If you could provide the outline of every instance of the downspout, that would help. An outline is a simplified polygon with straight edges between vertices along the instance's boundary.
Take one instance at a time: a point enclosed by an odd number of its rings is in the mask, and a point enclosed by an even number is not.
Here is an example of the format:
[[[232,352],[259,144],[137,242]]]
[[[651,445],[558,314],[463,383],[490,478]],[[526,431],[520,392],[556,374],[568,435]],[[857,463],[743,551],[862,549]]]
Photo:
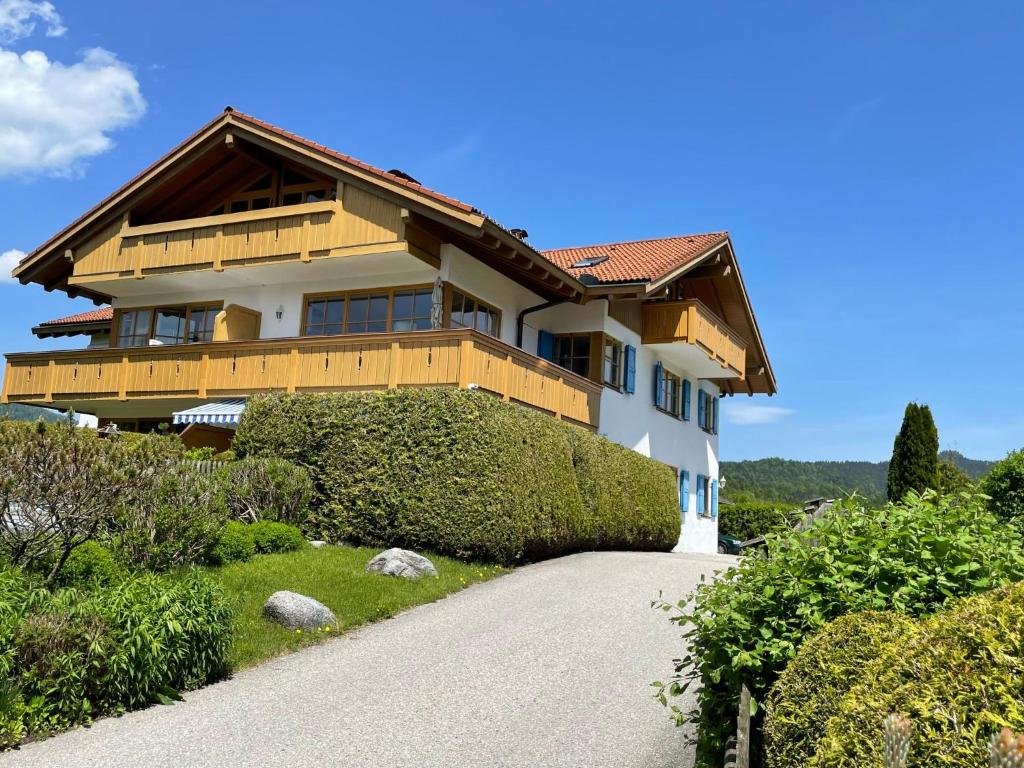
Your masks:
[[[570,299],[555,299],[525,309],[519,312],[517,316],[516,337],[516,346],[522,349],[525,317],[529,314],[562,304],[570,302]]]

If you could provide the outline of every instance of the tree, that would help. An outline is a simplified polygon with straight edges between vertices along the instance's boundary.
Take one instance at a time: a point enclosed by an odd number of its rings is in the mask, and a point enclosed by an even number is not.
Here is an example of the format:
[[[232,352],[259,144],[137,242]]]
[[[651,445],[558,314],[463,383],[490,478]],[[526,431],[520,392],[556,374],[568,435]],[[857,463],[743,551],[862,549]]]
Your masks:
[[[980,484],[981,491],[990,497],[989,508],[1002,520],[1015,523],[1024,529],[1024,449],[1009,453],[1006,458],[996,464],[990,472],[982,480]]]
[[[921,493],[929,488],[935,488],[938,482],[938,434],[929,406],[911,402],[907,406],[901,428],[894,442],[893,453],[888,472],[887,495],[890,501],[900,501],[909,489]]]
[[[973,489],[974,481],[965,471],[950,461],[942,459],[938,463],[937,482],[935,490],[942,494],[955,494]]]

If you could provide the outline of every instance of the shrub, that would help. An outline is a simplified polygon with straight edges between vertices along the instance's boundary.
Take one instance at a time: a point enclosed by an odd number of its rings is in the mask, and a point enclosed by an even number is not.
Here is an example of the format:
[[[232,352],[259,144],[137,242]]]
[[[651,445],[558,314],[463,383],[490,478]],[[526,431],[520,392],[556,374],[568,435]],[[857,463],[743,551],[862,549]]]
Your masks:
[[[720,532],[744,541],[771,534],[788,533],[802,517],[801,511],[789,505],[767,502],[721,503],[718,523]]]
[[[152,570],[160,570],[196,563],[217,539],[228,518],[221,478],[204,473],[190,462],[179,462],[166,468],[154,467],[155,485],[150,496],[123,510],[112,527],[121,548],[130,563]]]
[[[675,545],[679,537],[678,495],[674,471],[669,467],[581,428],[565,425],[572,451],[572,460],[584,509],[583,523],[576,548],[588,547],[597,549],[620,548],[666,550]]]
[[[41,735],[89,721],[95,717],[144,706],[185,689],[210,682],[225,674],[230,628],[229,608],[219,586],[195,574],[171,577],[148,574],[124,579],[112,585],[82,591],[71,589],[49,593],[15,570],[0,572],[0,669],[4,683],[0,688],[0,746],[14,745],[27,734]]]
[[[125,571],[111,550],[95,541],[88,541],[74,548],[68,557],[57,581],[58,586],[79,585],[94,582],[101,584],[109,584],[125,575]]]
[[[245,562],[253,558],[256,552],[256,546],[250,525],[231,520],[224,526],[215,542],[208,551],[207,561],[214,565],[224,565],[237,562]]]
[[[251,458],[231,463],[223,471],[229,511],[233,519],[243,522],[253,522],[268,520],[300,525],[307,521],[313,486],[307,470],[285,460],[276,458]]]
[[[907,765],[913,768],[960,768],[987,765],[988,740],[1005,725],[1020,731],[1024,724],[1024,584],[1017,584],[960,602],[924,623],[918,634],[907,640],[895,643],[872,664],[865,667],[827,725],[813,760],[808,764],[817,768],[882,766],[879,724],[891,711],[909,715],[914,731]]]
[[[863,669],[894,643],[903,643],[918,630],[917,620],[895,612],[866,611],[846,615],[830,622],[805,640],[771,689],[766,701],[764,725],[765,765],[769,768],[793,768],[804,765],[813,756],[818,741],[823,735],[827,719],[837,711],[844,696],[863,673]]]
[[[261,554],[267,554],[296,551],[307,547],[307,541],[301,531],[297,528],[288,524],[271,521],[260,521],[249,525],[248,528],[254,544],[255,552]]]
[[[975,484],[972,478],[962,469],[951,461],[940,459],[938,466],[937,477],[935,490],[942,494],[955,494],[975,490]]]
[[[981,481],[980,490],[990,497],[989,507],[1000,519],[1013,522],[1019,526],[1024,518],[1024,449],[1009,453],[1007,457],[997,463]]]
[[[585,512],[573,463],[570,427],[547,416],[479,392],[442,388],[331,395],[259,396],[249,401],[233,445],[242,456],[278,456],[308,468],[314,483],[314,505],[306,533],[325,540],[430,549],[438,553],[505,563],[557,554],[592,545],[596,524],[588,519],[590,510],[603,509],[612,514],[608,505],[590,501]],[[675,483],[656,461],[628,460],[644,483],[665,485],[656,497],[646,489],[635,492],[634,499],[651,498],[656,506],[647,515],[669,515],[668,506],[658,500],[675,493]],[[646,540],[638,542],[622,541],[617,546],[667,547],[678,516],[673,504],[670,521],[639,526]],[[628,531],[631,523],[619,522],[618,532]],[[628,517],[629,505],[618,513]]]
[[[700,585],[692,596],[680,602],[673,620],[687,628],[688,654],[675,664],[675,677],[660,691],[664,701],[695,681],[701,684],[696,711],[689,713],[673,709],[679,721],[699,719],[698,757],[702,766],[720,761],[735,714],[741,682],[748,682],[756,702],[762,699],[807,634],[843,614],[864,610],[894,610],[916,616],[939,609],[948,598],[981,592],[1000,584],[1024,578],[1024,547],[1019,533],[999,522],[986,508],[983,496],[939,497],[930,491],[920,496],[911,491],[902,502],[869,511],[853,501],[841,503],[802,532],[768,539],[766,557],[747,557],[716,581]],[[691,611],[686,606],[690,598],[695,602]]]

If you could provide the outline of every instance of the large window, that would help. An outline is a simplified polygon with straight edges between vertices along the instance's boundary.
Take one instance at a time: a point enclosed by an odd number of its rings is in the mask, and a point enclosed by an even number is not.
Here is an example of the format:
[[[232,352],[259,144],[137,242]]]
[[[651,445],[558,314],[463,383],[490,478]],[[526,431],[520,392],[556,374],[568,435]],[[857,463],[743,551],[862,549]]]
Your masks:
[[[221,304],[189,305],[123,310],[118,313],[117,334],[117,347],[147,346],[152,342],[169,345],[212,341],[215,317],[221,310]]]
[[[681,378],[663,367],[659,367],[658,391],[655,405],[662,411],[678,418],[680,414],[681,395]]]
[[[419,330],[431,329],[432,287],[385,289],[363,292],[351,292],[307,297],[304,317],[303,334],[308,336]]]
[[[620,388],[622,384],[622,365],[623,347],[622,343],[617,340],[606,335],[604,343],[603,362],[603,377],[604,383],[616,388]]]
[[[234,194],[211,211],[209,215],[215,215],[265,209],[278,205],[286,206],[332,199],[334,189],[331,183],[321,179],[315,179],[291,168],[285,168],[280,177],[276,171],[267,173],[240,192]]]
[[[554,335],[554,362],[563,367],[585,377],[590,377],[591,333]]]
[[[489,335],[497,337],[500,333],[500,311],[494,307],[464,293],[457,289],[452,289],[452,304],[449,326],[455,328],[472,328]]]

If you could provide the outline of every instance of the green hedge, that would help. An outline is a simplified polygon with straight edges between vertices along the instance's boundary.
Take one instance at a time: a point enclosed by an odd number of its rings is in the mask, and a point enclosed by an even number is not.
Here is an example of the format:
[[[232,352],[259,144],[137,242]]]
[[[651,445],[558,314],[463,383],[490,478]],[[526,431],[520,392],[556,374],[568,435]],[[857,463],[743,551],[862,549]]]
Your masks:
[[[443,554],[508,563],[601,546],[667,550],[677,541],[679,528],[673,472],[663,465],[527,408],[505,403],[485,393],[439,388],[328,395],[261,396],[250,400],[233,445],[239,456],[277,456],[308,468],[314,483],[313,509],[306,533],[326,540],[427,549]]]
[[[67,589],[52,594],[13,568],[0,574],[0,747],[15,745],[28,735],[41,736],[98,718],[175,697],[177,691],[197,687],[223,676],[227,670],[230,612],[220,587],[195,574],[184,574],[175,577],[145,574],[86,590]]]
[[[745,541],[761,536],[789,532],[802,516],[802,512],[791,505],[781,504],[773,502],[746,502],[744,503],[724,503],[720,505],[719,518],[719,532]]]
[[[913,732],[907,768],[973,768],[987,764],[988,738],[1005,726],[1017,731],[1024,730],[1024,583],[1020,583],[965,600],[925,622],[914,637],[890,644],[874,663],[865,666],[839,707],[839,712],[828,721],[815,756],[807,765],[817,768],[882,768],[882,721],[891,712],[905,713],[911,720]]]
[[[864,611],[843,616],[825,625],[805,641],[773,686],[767,698],[764,728],[765,762],[767,768],[793,768],[804,765],[814,754],[819,739],[823,736],[827,719],[837,712],[844,697],[862,674],[866,665],[874,661],[884,649],[896,642],[904,642],[918,630],[919,623],[906,615],[889,611]]]

